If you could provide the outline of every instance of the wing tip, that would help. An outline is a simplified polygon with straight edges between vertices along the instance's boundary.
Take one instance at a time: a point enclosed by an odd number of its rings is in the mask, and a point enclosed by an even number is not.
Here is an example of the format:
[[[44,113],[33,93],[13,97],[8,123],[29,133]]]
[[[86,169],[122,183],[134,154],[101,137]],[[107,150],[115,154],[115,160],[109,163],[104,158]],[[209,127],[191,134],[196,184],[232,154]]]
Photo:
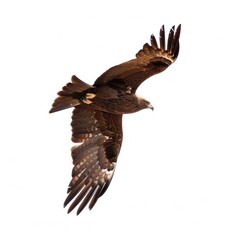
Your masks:
[[[171,49],[174,59],[176,59],[178,57],[179,51],[180,46],[179,41],[181,30],[181,24],[179,24],[174,34],[173,42],[172,45],[172,49]]]
[[[163,24],[162,27],[160,29],[159,39],[160,43],[160,49],[163,51],[165,51],[165,28]]]
[[[167,62],[169,59],[169,65],[175,61],[177,59],[179,52],[180,47],[179,46],[179,41],[181,30],[181,24],[177,25],[173,25],[170,29],[168,35],[168,37],[165,37],[165,25],[163,24],[160,29],[159,36],[159,42],[157,42],[155,36],[152,34],[150,37],[150,43],[152,44],[145,43],[142,48],[136,55],[137,58],[143,58],[147,56],[150,57],[154,57],[154,55],[161,56],[166,59]]]

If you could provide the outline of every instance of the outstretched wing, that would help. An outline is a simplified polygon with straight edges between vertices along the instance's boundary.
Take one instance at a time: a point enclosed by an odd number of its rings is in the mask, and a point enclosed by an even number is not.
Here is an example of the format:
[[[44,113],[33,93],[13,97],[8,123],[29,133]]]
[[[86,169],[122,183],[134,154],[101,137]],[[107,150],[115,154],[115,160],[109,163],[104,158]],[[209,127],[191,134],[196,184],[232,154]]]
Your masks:
[[[108,70],[104,73],[95,81],[94,85],[96,86],[109,85],[113,87],[120,88],[125,87],[131,87],[132,92],[135,92],[139,85],[145,80],[151,76],[155,74],[159,73],[163,71],[176,60],[179,52],[179,40],[181,28],[180,24],[175,31],[175,26],[172,27],[170,31],[168,37],[168,41],[165,45],[165,30],[163,25],[160,30],[160,34],[159,38],[160,46],[158,44],[156,39],[153,34],[151,37],[151,46],[147,42],[140,51],[136,54],[136,58],[129,61],[113,67]]]
[[[116,165],[117,158],[120,151],[122,140],[122,115],[116,115],[99,111],[93,111],[80,106],[76,106],[73,112],[72,121],[72,141],[80,144],[72,148],[72,157],[74,166],[72,172],[72,179],[69,185],[68,192],[69,194],[64,202],[64,206],[71,202],[68,213],[72,211],[78,204],[79,206],[77,212],[78,215],[88,203],[90,209],[94,206],[100,196],[102,196],[107,189],[113,176]]]

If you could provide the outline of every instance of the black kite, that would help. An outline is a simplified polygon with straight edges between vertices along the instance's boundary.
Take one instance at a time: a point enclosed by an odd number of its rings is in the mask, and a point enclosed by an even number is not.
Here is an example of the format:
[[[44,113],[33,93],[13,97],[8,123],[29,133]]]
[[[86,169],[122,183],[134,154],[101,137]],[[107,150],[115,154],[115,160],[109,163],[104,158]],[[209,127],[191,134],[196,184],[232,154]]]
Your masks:
[[[169,32],[167,44],[165,44],[165,34],[164,25],[160,30],[159,46],[153,34],[151,37],[151,46],[147,42],[140,51],[136,54],[136,58],[113,67],[106,71],[97,79],[93,85],[90,85],[73,76],[70,82],[62,88],[54,102],[50,111],[51,113],[72,107],[74,107],[72,118],[72,141],[80,144],[72,147],[72,156],[73,162],[72,179],[68,188],[68,195],[64,203],[64,206],[71,202],[68,213],[72,211],[79,204],[77,212],[78,215],[88,203],[90,210],[94,206],[98,199],[104,194],[108,187],[113,176],[121,146],[123,136],[122,129],[122,114],[133,113],[146,108],[153,108],[151,104],[146,100],[137,96],[135,93],[140,84],[148,78],[163,71],[175,61],[179,52],[179,41],[181,26],[180,24],[175,31],[174,25]]]

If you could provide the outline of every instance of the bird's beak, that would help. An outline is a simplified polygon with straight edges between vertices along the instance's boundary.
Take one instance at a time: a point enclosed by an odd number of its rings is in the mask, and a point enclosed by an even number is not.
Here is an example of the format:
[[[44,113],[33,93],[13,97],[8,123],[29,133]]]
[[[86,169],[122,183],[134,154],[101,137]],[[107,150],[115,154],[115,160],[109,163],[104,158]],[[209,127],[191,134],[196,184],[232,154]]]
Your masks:
[[[151,109],[153,112],[154,108],[151,103],[150,105],[149,103],[148,108]]]

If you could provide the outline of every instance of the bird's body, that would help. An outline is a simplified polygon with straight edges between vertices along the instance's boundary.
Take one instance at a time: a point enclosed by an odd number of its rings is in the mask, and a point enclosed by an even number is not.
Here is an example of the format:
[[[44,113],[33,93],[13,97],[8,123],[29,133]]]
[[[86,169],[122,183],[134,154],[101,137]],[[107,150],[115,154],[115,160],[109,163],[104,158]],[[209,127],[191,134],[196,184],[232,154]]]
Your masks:
[[[139,85],[145,80],[151,76],[163,71],[176,60],[179,50],[180,24],[175,32],[174,26],[170,31],[168,38],[167,49],[165,46],[165,32],[163,26],[160,31],[160,48],[154,36],[151,36],[151,45],[145,44],[142,49],[136,54],[136,58],[111,68],[104,73],[97,79],[93,85],[90,85],[73,76],[71,81],[58,93],[59,97],[55,99],[50,113],[62,110],[67,108],[74,107],[72,118],[72,141],[76,143],[81,143],[72,148],[72,155],[74,167],[72,173],[72,179],[69,185],[68,191],[69,195],[65,201],[64,206],[72,201],[69,212],[80,204],[77,213],[79,214],[88,203],[90,209],[94,206],[99,197],[103,195],[110,183],[115,169],[118,155],[120,151],[123,136],[122,131],[122,115],[139,111],[148,108],[153,108],[151,104],[146,100],[137,96],[136,91]]]

